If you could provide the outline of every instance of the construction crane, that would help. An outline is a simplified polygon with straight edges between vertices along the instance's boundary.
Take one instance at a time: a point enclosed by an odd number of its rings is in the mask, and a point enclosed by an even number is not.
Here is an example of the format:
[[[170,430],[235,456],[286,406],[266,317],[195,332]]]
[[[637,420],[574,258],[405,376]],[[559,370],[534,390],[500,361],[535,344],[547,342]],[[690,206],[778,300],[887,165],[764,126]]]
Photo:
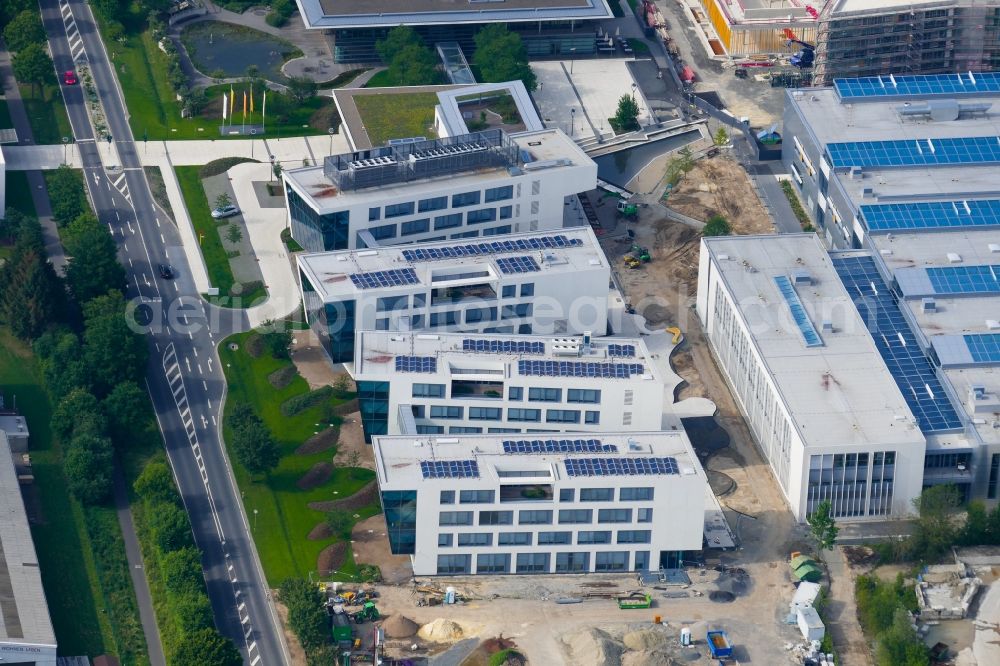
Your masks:
[[[815,56],[815,45],[799,40],[791,29],[785,28],[783,31],[787,40],[786,47],[796,44],[802,47],[797,53],[792,55],[790,59],[790,65],[800,68],[808,68],[812,67]]]

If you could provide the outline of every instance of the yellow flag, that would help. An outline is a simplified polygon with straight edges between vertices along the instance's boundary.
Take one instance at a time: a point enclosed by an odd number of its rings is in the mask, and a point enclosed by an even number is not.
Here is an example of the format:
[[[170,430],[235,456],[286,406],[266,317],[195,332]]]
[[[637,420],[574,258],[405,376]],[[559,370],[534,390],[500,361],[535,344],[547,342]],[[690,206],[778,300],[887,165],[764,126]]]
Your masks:
[[[243,116],[245,117],[247,110],[247,95],[245,90],[243,93]]]
[[[250,95],[250,113],[253,114],[254,110],[254,99],[252,90],[251,88]]]
[[[229,107],[231,116],[235,114],[235,100],[233,87],[231,85],[230,96],[230,102]]]

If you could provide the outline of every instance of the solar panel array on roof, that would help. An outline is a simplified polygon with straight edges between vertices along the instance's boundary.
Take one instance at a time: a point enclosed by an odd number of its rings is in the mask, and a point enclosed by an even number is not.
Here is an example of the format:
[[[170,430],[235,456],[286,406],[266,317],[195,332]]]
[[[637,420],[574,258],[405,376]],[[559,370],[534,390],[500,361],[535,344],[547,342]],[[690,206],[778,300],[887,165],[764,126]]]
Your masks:
[[[395,368],[397,372],[432,373],[436,372],[436,363],[437,359],[434,357],[398,356],[395,359]]]
[[[998,278],[1000,274],[1000,265],[976,265],[967,266],[929,267],[925,269],[928,278],[936,294],[995,294],[1000,293],[1000,282]]]
[[[834,86],[839,97],[843,100],[870,97],[909,96],[925,96],[942,95],[955,96],[966,94],[1000,93],[1000,73],[966,73],[959,74],[915,75],[892,75],[843,79],[834,79]]]
[[[545,346],[543,342],[535,341],[497,340],[489,339],[463,339],[463,351],[468,351],[498,353],[541,354],[545,354]]]
[[[419,283],[414,269],[410,268],[395,269],[362,273],[351,274],[350,278],[354,285],[361,289],[406,285]]]
[[[423,478],[478,478],[480,475],[477,461],[473,460],[452,460],[448,461],[420,461],[420,467]]]
[[[968,164],[988,164],[1000,162],[1000,136],[973,137],[854,142],[832,143],[826,145],[833,168],[864,167],[899,167]]]
[[[628,358],[635,357],[636,353],[636,349],[634,345],[624,344],[609,344],[607,350],[608,355],[612,357],[617,357]]]
[[[496,262],[498,267],[503,274],[510,274],[536,272],[540,271],[540,267],[533,257],[527,256],[516,256],[512,257],[497,258]]]
[[[611,444],[606,445],[597,439],[550,439],[548,440],[506,440],[502,442],[504,452],[510,454],[557,453],[618,453],[618,446]]]
[[[1000,363],[1000,334],[965,334],[963,337],[973,361],[978,364],[995,364]]]
[[[873,232],[996,226],[1000,224],[1000,199],[983,199],[977,200],[934,201],[926,202],[871,204],[863,204],[859,207],[860,215],[869,231]]]
[[[962,424],[943,387],[903,315],[894,297],[883,280],[870,256],[834,257],[833,264],[867,327],[878,350],[909,407],[916,417],[920,428],[925,434],[960,429]]]
[[[564,235],[555,235],[466,244],[449,247],[443,247],[408,249],[402,250],[402,256],[408,261],[434,261],[455,258],[486,256],[497,254],[582,246],[583,240],[576,238],[569,238]]]
[[[783,275],[773,277],[775,282],[781,294],[786,301],[793,318],[804,340],[806,347],[822,346],[823,342],[810,319],[802,303],[789,278]]]
[[[549,376],[566,376],[612,378],[629,378],[633,375],[641,375],[644,371],[644,365],[636,363],[602,363],[592,362],[519,360],[518,369],[520,375]]]
[[[672,457],[638,457],[636,458],[576,458],[566,459],[564,463],[568,476],[614,476],[637,475],[679,475],[679,469],[676,459]]]

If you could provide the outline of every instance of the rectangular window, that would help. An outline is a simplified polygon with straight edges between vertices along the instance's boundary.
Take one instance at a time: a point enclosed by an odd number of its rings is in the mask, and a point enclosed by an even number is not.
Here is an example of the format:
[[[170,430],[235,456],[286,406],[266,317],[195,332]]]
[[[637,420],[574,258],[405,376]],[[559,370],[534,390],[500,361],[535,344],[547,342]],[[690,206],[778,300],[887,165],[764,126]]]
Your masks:
[[[589,410],[585,412],[585,424],[596,425],[600,424],[600,412]]]
[[[995,499],[997,495],[998,476],[1000,476],[1000,454],[992,454],[991,459],[990,470],[987,489],[987,495],[988,499]]]
[[[484,321],[495,321],[497,318],[497,307],[490,307],[488,308],[471,308],[466,311],[466,323],[476,323]]]
[[[562,390],[557,388],[551,388],[531,387],[529,390],[529,401],[561,402],[562,398]]]
[[[484,201],[488,203],[498,201],[513,199],[513,186],[501,186],[503,187],[489,188],[485,190]]]
[[[546,422],[551,423],[580,423],[580,410],[546,410]]]
[[[397,296],[382,297],[377,299],[377,306],[376,310],[379,312],[408,309],[409,305],[409,298],[406,294],[405,295]]]
[[[376,324],[375,329],[378,330],[389,330],[389,318],[381,318],[376,320]]]
[[[494,502],[495,490],[460,490],[459,503],[464,504],[482,504],[484,503],[489,504]]]
[[[522,430],[515,428],[488,428],[487,431],[489,433],[520,433]]]
[[[454,234],[448,237],[451,239],[459,239],[476,237],[480,234],[478,230],[475,230],[466,232]]]
[[[435,384],[417,383],[412,385],[412,397],[445,398],[445,385],[441,384]]]
[[[444,434],[444,427],[437,425],[427,425],[419,424],[416,426],[417,430],[417,434]]]
[[[510,569],[510,553],[484,553],[477,555],[476,570],[477,573],[492,573],[496,574],[509,573]]]
[[[552,510],[520,510],[518,516],[518,524],[525,525],[552,524]]]
[[[532,545],[533,537],[531,532],[501,532],[498,536],[498,546],[527,545]]]
[[[453,426],[449,426],[448,430],[449,434],[477,434],[482,433],[482,428],[478,427]]]
[[[458,321],[458,312],[453,310],[452,311],[438,312],[431,313],[430,318],[430,326],[433,327],[440,326],[457,325]]]
[[[502,318],[506,319],[515,318],[530,317],[532,312],[532,303],[523,303],[521,304],[504,306],[502,312]]]
[[[424,307],[426,305],[427,297],[427,293],[418,293],[413,295],[413,307],[416,308]]]
[[[523,387],[509,387],[508,392],[508,399],[512,401],[519,401],[523,400]]]
[[[562,502],[571,502],[575,501],[575,488],[560,488],[559,501]]]
[[[623,523],[632,522],[632,509],[622,509],[614,508],[612,509],[600,509],[598,513],[598,523]]]
[[[499,208],[499,219],[503,220],[512,218],[512,206],[507,205]]]
[[[628,571],[629,554],[626,550],[625,552],[598,552],[595,556],[595,572]]]
[[[479,525],[509,525],[513,524],[513,511],[479,511]]]
[[[566,531],[558,531],[554,532],[550,531],[548,532],[539,532],[538,534],[537,541],[538,545],[568,545],[572,543],[572,532]]]
[[[480,191],[475,191],[473,192],[469,192],[452,195],[452,208],[456,208],[480,204]]]
[[[442,575],[467,574],[471,573],[471,555],[467,554],[461,555],[438,555],[437,562],[437,574]]]
[[[567,390],[567,401],[571,403],[582,403],[599,404],[601,399],[601,391],[592,389],[575,389],[571,388]]]
[[[467,224],[476,224],[495,221],[496,219],[496,209],[492,208],[486,208],[482,209],[472,210],[467,213],[466,218]]]
[[[548,573],[549,569],[550,556],[549,553],[518,553],[516,559],[516,573],[520,574],[541,573]]]
[[[556,554],[556,573],[576,573],[589,571],[589,560],[590,554],[585,552],[564,552]]]
[[[582,488],[580,491],[580,501],[613,501],[614,497],[614,488]]]
[[[430,222],[429,218],[420,219],[401,223],[401,235],[405,236],[415,234],[428,232],[430,228]]]
[[[558,519],[559,524],[584,524],[591,523],[593,512],[589,509],[566,509],[559,510]]]
[[[646,544],[651,543],[651,531],[647,530],[620,530],[617,534],[617,543],[622,544],[635,544],[633,543]]]
[[[421,419],[425,418],[425,405],[411,405],[411,412],[414,418]]]
[[[460,213],[456,213],[434,217],[434,229],[439,230],[462,226],[463,220],[463,215]]]
[[[495,227],[489,228],[483,230],[482,234],[484,237],[489,236],[501,235],[510,234],[512,230],[510,225],[503,225]]]
[[[440,533],[438,540],[438,547],[451,547],[453,544],[453,535],[449,533]]]
[[[580,545],[607,544],[611,543],[611,531],[592,531],[582,530],[577,533],[577,544]]]
[[[636,522],[641,523],[652,523],[653,508],[638,508],[637,511],[637,517]]]
[[[441,490],[440,493],[440,504],[455,504],[455,490]]]
[[[509,408],[507,412],[507,421],[530,422],[536,422],[540,421],[541,413],[540,409]]]
[[[649,568],[649,551],[636,551],[634,555],[634,565],[633,570],[638,571],[647,571]]]
[[[448,200],[447,196],[442,196],[440,197],[436,197],[420,200],[418,203],[418,212],[421,213],[446,209]]]
[[[501,420],[502,408],[486,407],[469,407],[469,420]]]
[[[385,219],[414,214],[414,202],[406,202],[404,203],[385,205]]]
[[[439,405],[433,405],[430,410],[430,418],[455,419],[461,419],[463,416],[463,407],[459,406]]]
[[[516,285],[506,285],[502,287],[501,294],[503,298],[511,298],[516,296]]]
[[[476,546],[474,547],[488,546],[492,546],[492,533],[458,533],[457,543],[459,547],[468,546]]]
[[[619,501],[652,501],[654,498],[654,488],[650,487],[622,487],[619,492]]]
[[[439,525],[444,526],[473,525],[473,512],[469,511],[442,511],[439,515]]]
[[[397,233],[397,225],[393,224],[384,225],[370,228],[369,231],[374,239],[381,240],[395,238]]]
[[[522,283],[520,287],[520,297],[527,297],[534,296],[534,283],[527,282],[529,283]]]
[[[410,320],[410,326],[411,330],[415,330],[423,328],[424,319],[424,315],[411,315]]]
[[[381,207],[373,207],[369,209],[369,215],[368,219],[371,223],[371,221],[377,221],[381,219]]]

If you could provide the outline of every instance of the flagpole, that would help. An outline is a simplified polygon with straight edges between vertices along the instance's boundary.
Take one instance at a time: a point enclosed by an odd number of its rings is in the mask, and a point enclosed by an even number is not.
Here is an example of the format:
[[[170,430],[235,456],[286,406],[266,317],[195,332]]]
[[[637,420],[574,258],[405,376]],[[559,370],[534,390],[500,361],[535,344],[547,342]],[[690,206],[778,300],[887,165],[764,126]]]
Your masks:
[[[262,94],[262,133],[266,132],[266,87]]]

